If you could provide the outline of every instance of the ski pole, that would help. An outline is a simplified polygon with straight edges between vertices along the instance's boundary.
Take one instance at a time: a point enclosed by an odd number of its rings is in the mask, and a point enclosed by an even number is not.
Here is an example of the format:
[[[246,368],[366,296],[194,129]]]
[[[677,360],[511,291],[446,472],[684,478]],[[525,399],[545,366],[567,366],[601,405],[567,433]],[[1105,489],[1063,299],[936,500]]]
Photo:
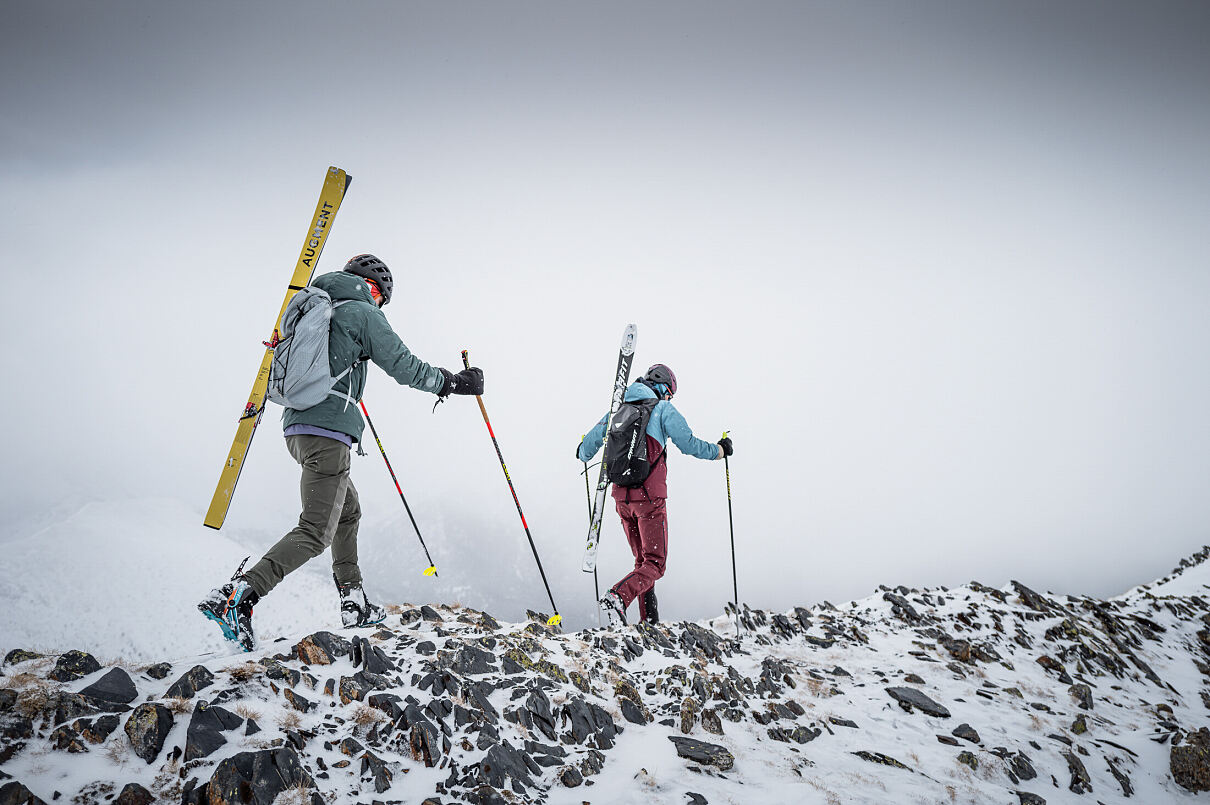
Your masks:
[[[511,492],[547,593],[551,603],[554,614],[547,621],[548,625],[556,626],[561,623],[562,618],[557,609],[535,545],[512,482],[480,394],[475,396],[477,401],[500,462]],[[464,349],[461,354],[465,368],[470,369],[468,351]]]
[[[733,588],[737,633],[738,637],[740,633],[740,624],[739,605],[737,585],[736,560],[734,537],[734,530],[732,508],[732,501],[729,470],[729,458],[724,451],[724,459],[726,474],[726,481],[730,532],[732,567],[733,571]],[[724,431],[722,439],[729,438],[729,432]]]
[[[583,474],[585,479],[588,510],[590,521],[590,526],[593,516],[593,508],[590,484],[588,476],[588,464],[585,460]],[[594,582],[594,601],[600,601],[598,576],[595,565],[593,570]],[[602,627],[600,606],[597,607],[598,621],[598,625]],[[587,435],[582,435],[582,442],[585,437]]]
[[[423,538],[404,495],[375,428],[363,401],[359,401],[359,404],[381,453],[384,459],[386,466],[400,496],[408,516],[419,540],[428,561],[429,565],[422,573],[427,576],[438,576],[437,571],[434,563],[424,542]]]

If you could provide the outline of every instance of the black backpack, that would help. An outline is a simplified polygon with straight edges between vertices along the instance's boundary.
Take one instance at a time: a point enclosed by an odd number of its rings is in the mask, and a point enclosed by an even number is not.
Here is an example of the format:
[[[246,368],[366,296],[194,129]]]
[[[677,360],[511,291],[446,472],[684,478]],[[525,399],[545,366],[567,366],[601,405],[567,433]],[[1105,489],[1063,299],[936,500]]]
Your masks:
[[[604,459],[609,480],[617,486],[628,487],[640,487],[649,476],[652,465],[648,451],[646,433],[651,414],[658,400],[654,399],[646,399],[633,402],[624,402],[610,420],[605,446]]]

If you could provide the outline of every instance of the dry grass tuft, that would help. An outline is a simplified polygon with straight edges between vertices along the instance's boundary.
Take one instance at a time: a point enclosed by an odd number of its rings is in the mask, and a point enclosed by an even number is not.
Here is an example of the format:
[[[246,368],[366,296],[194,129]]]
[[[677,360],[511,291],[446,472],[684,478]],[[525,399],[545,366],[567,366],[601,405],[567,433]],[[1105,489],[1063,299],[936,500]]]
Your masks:
[[[236,666],[221,669],[230,675],[233,680],[242,683],[254,678],[265,670],[263,667],[256,663],[248,661]]]
[[[125,765],[131,755],[129,742],[123,733],[119,738],[111,740],[104,744],[102,752],[109,763],[113,766],[117,767]]]
[[[234,706],[234,712],[242,718],[253,721],[259,721],[261,717],[261,712],[244,703]]]
[[[280,713],[276,720],[277,726],[283,730],[295,730],[299,728],[302,722],[301,716],[296,710],[288,709]]]
[[[164,705],[173,713],[178,715],[190,713],[193,708],[193,703],[190,699],[179,697],[168,697],[163,700]]]
[[[1029,716],[1031,729],[1037,732],[1042,732],[1045,728],[1045,723],[1034,713],[1030,713]]]
[[[356,708],[351,719],[357,729],[367,729],[376,724],[382,723],[388,720],[386,714],[374,707],[362,704]]]
[[[302,784],[297,784],[282,791],[274,801],[274,805],[310,805],[311,799],[311,789]]]
[[[807,675],[805,678],[805,687],[810,694],[818,698],[827,698],[830,694],[829,683],[825,680],[821,680]]]

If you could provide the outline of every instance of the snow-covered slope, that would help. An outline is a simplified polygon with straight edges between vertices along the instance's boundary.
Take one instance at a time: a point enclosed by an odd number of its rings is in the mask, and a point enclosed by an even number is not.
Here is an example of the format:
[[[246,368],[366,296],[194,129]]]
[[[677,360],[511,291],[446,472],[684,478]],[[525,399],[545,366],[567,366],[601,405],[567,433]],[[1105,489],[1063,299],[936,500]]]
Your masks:
[[[1183,563],[1180,573],[1108,601],[1040,594],[1016,582],[997,590],[974,582],[955,589],[885,589],[865,600],[778,613],[745,611],[739,638],[734,619],[559,634],[540,623],[505,624],[463,607],[397,607],[377,630],[324,632],[326,607],[251,654],[224,651],[147,666],[83,667],[80,655],[9,655],[0,678],[0,763],[0,796],[98,802],[130,783],[163,802],[228,802],[242,795],[267,805],[287,786],[298,802],[801,803],[1196,802],[1187,786],[1210,785],[1210,732],[1202,731],[1210,698],[1210,598],[1200,597],[1210,549]]]
[[[35,534],[5,542],[0,584],[6,601],[0,613],[0,650],[6,652],[17,647],[47,652],[78,648],[110,660],[151,661],[194,655],[207,648],[222,648],[219,631],[201,617],[193,606],[210,588],[227,580],[249,550],[228,534],[201,527],[202,514],[174,501],[144,500],[91,503]],[[258,626],[266,637],[297,631],[299,622],[332,629],[340,626],[337,596],[330,580],[308,566],[300,570],[274,593],[274,605],[258,615]]]

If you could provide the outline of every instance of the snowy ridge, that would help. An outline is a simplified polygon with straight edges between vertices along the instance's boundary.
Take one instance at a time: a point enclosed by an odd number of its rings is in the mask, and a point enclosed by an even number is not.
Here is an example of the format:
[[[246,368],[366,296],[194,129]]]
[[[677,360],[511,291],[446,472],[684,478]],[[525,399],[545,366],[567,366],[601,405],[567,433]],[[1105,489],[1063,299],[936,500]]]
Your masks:
[[[787,803],[1157,803],[1194,801],[1199,779],[1210,784],[1210,768],[1191,747],[1210,746],[1210,732],[1198,732],[1210,703],[1210,596],[1170,594],[1171,577],[1113,599],[1042,595],[1015,581],[999,590],[975,582],[952,589],[885,588],[861,601],[778,612],[744,610],[738,639],[734,618],[560,634],[541,623],[502,624],[483,613],[459,607],[399,607],[375,630],[297,631],[250,654],[207,655],[152,666],[98,667],[73,654],[41,657],[10,651],[0,682],[0,764],[0,801],[102,801],[126,788],[127,801],[198,802],[272,802],[280,794],[299,802]],[[1190,583],[1206,567],[1199,558],[1177,576]]]

